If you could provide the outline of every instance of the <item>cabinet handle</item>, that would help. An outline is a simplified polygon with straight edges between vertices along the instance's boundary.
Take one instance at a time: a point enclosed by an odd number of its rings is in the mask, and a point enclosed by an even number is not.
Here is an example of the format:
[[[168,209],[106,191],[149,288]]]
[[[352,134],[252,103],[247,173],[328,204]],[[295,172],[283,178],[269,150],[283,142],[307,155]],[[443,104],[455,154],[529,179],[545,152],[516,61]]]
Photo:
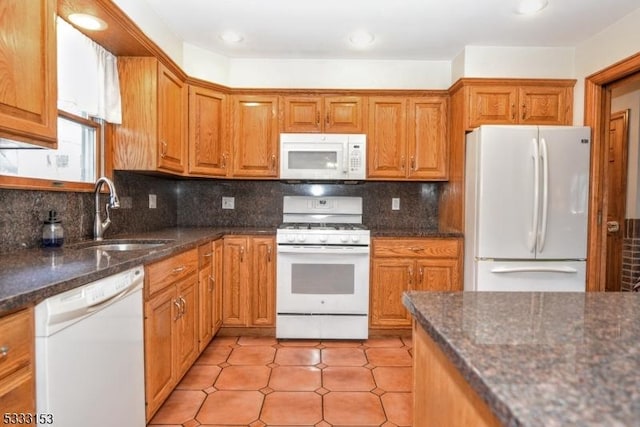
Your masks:
[[[172,274],[177,274],[185,270],[187,268],[183,265],[178,267],[177,267],[172,270]]]
[[[416,170],[415,156],[411,156],[411,170],[414,171]]]
[[[10,350],[9,346],[5,346],[7,345],[0,347],[0,360],[3,360],[7,358]]]
[[[222,162],[221,167],[222,169],[226,169],[227,165],[227,153],[223,153],[222,156]]]
[[[412,288],[413,282],[413,268],[411,267],[408,268],[409,278],[409,282],[408,284],[410,289]]]
[[[181,316],[185,314],[186,312],[186,300],[181,296],[179,297],[180,303],[180,304],[182,308]]]
[[[329,125],[330,121],[330,116],[328,112],[326,113],[326,117],[325,122],[326,120],[326,125]]]
[[[516,111],[515,106],[513,103],[511,106],[511,116],[512,120],[515,120],[516,118]]]
[[[406,162],[405,158],[403,157],[401,157],[401,169],[404,170],[405,170]]]
[[[319,127],[320,123],[320,113],[318,110],[316,119],[316,123]]]
[[[414,252],[423,252],[424,250],[424,248],[422,247],[411,247],[408,249]]]
[[[271,258],[272,250],[271,246],[268,246],[267,249],[267,262],[270,263],[271,263]]]
[[[161,158],[165,158],[166,157],[166,153],[167,143],[164,141],[160,141],[161,145],[161,151],[160,156]]]
[[[215,278],[211,275],[209,275],[209,291],[212,292],[214,291],[215,287]]]
[[[243,246],[241,246],[240,251],[240,262],[244,262],[244,254],[245,250]]]
[[[173,303],[177,308],[177,313],[175,319],[174,317],[174,321],[177,321],[182,315],[180,302],[179,302],[178,298],[176,298]]]
[[[204,257],[209,257],[213,256],[213,252],[212,252],[205,254]]]
[[[526,117],[526,111],[527,109],[526,104],[523,104],[522,107],[522,119],[523,121]]]
[[[271,170],[274,171],[276,170],[276,155],[274,154],[272,154],[271,159]]]
[[[420,267],[418,271],[418,283],[422,283],[424,278],[424,268],[422,267]]]

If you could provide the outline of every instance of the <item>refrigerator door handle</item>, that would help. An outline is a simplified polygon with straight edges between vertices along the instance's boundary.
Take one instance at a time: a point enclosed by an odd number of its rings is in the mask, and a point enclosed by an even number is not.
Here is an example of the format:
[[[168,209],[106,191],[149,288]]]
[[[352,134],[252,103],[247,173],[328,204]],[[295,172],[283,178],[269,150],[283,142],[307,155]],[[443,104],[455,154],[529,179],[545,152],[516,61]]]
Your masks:
[[[533,219],[531,228],[528,237],[528,248],[531,253],[534,253],[536,246],[538,223],[540,191],[540,179],[539,175],[540,169],[540,162],[539,147],[537,138],[532,138],[533,152],[534,173],[533,212]]]
[[[538,240],[537,249],[539,254],[542,254],[545,243],[547,227],[548,215],[549,169],[548,148],[545,138],[540,139],[541,146],[542,174],[543,174],[542,179],[542,217],[538,235]]]
[[[545,272],[566,273],[573,274],[578,272],[575,268],[565,266],[563,267],[546,267],[542,266],[538,267],[533,267],[529,266],[527,267],[498,267],[491,269],[491,273],[497,273],[501,274],[508,273],[534,272]]]

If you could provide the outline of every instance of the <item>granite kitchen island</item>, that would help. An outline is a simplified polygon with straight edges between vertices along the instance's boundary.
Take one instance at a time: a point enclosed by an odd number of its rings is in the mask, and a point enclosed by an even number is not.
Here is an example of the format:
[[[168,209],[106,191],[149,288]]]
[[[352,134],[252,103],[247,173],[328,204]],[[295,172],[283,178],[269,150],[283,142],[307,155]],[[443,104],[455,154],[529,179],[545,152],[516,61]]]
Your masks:
[[[414,379],[415,391],[414,426],[449,425],[565,426],[640,426],[640,293],[540,293],[460,292],[409,292],[404,295],[404,303],[414,317]]]

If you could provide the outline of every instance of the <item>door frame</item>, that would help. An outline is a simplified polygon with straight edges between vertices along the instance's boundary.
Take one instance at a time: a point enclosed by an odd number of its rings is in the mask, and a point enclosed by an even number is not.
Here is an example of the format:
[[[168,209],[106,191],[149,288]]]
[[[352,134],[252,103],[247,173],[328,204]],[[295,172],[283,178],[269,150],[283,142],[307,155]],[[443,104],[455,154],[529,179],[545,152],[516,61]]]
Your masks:
[[[592,131],[591,163],[590,170],[590,186],[588,230],[587,271],[587,291],[605,291],[605,286],[604,280],[606,271],[606,217],[606,168],[608,140],[608,123],[611,112],[611,90],[606,86],[631,75],[640,72],[640,53],[637,53],[585,78],[585,95],[584,124],[591,127]]]

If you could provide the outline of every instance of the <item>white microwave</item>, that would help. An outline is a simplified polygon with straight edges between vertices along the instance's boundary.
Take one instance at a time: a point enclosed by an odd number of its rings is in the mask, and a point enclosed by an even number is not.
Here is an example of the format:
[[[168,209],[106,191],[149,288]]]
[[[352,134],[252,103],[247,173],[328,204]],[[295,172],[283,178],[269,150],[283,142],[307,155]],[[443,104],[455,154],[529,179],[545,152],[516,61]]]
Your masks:
[[[283,133],[280,136],[280,178],[298,180],[364,180],[366,176],[366,134],[329,134],[307,133],[303,134]]]

